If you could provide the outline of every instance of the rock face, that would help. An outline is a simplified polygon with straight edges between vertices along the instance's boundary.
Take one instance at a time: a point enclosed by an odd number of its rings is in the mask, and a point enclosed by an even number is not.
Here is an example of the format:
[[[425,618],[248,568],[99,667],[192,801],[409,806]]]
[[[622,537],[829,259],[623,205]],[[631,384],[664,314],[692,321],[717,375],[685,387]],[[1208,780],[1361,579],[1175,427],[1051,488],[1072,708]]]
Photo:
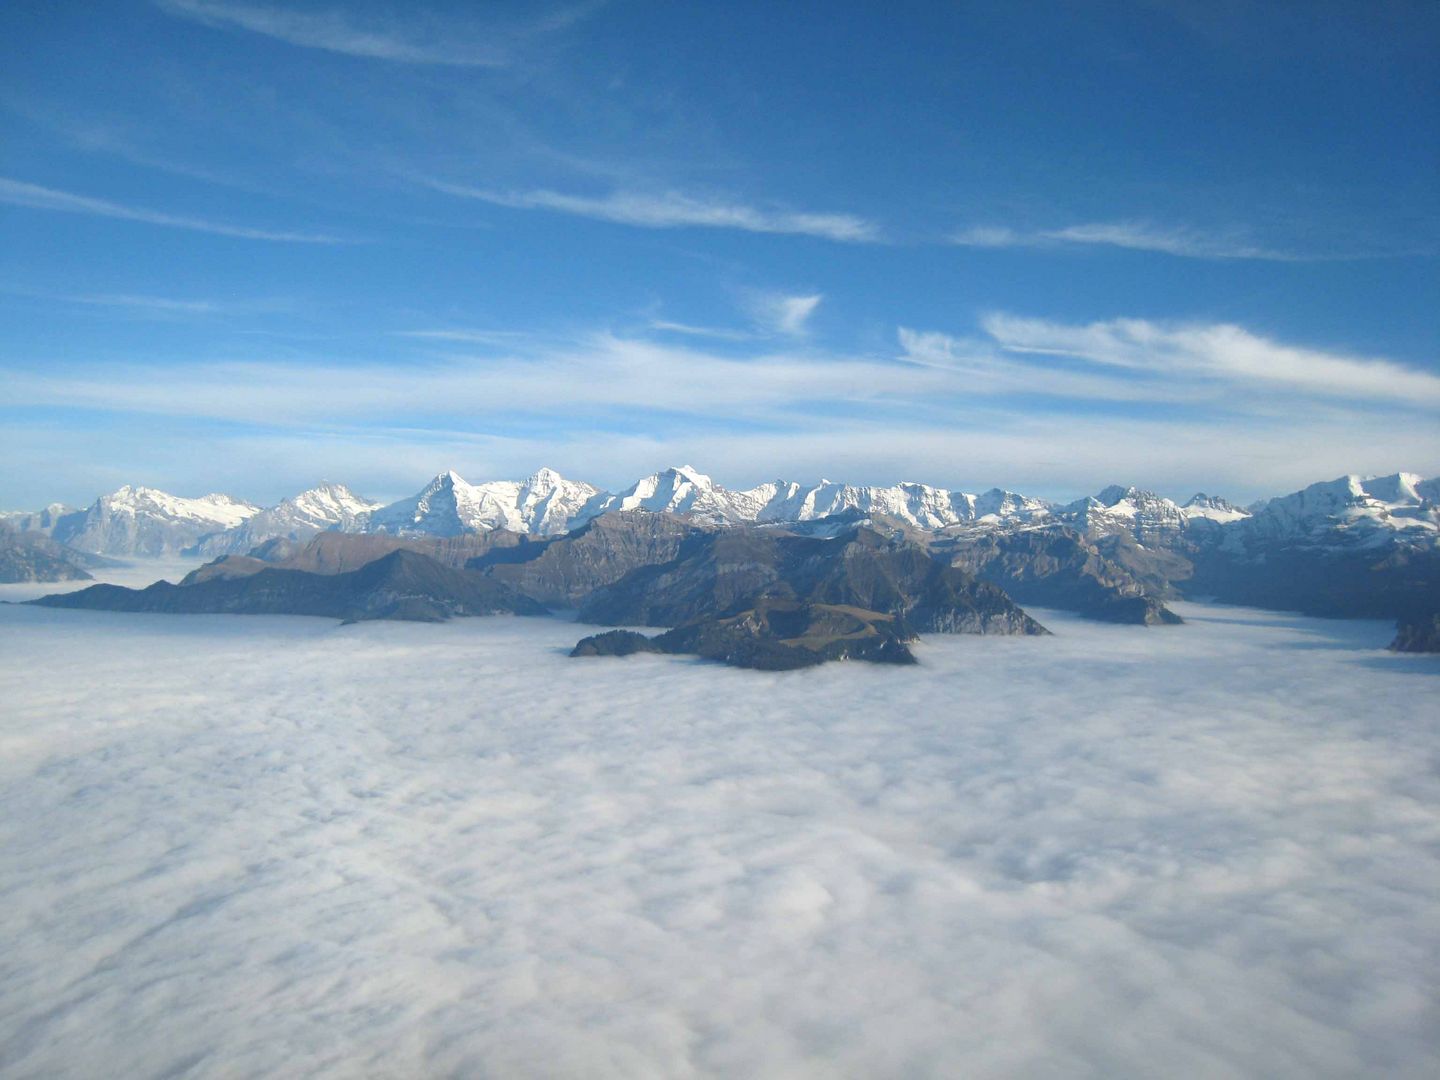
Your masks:
[[[988,530],[949,534],[935,543],[935,549],[963,569],[999,587],[1019,603],[1075,611],[1087,617],[1103,621],[1149,625],[1179,624],[1182,620],[1151,592],[1151,587],[1165,588],[1164,581],[1147,583],[1115,558],[1102,553],[1099,543],[1111,543],[1122,555],[1136,550],[1136,544],[1125,534],[1095,542],[1068,526],[1052,525],[1014,530]]]
[[[767,599],[754,608],[725,618],[699,620],[651,638],[632,631],[612,631],[581,640],[570,655],[575,656],[623,656],[641,652],[692,654],[736,666],[766,670],[791,670],[813,666],[832,660],[863,660],[868,662],[905,665],[917,663],[906,642],[910,636],[901,619],[845,606]]]
[[[680,626],[700,619],[726,617],[755,607],[763,601],[788,601],[848,607],[902,618],[913,632],[1044,633],[1043,628],[1012,603],[1002,591],[931,557],[922,547],[905,541],[894,541],[863,525],[833,539],[821,539],[773,530],[742,528],[725,529],[692,539],[672,562],[641,567],[592,593],[580,607],[580,621],[612,625]]]
[[[18,532],[0,521],[0,583],[41,582],[54,582],[91,579],[92,575],[79,563],[76,554],[42,534]]]
[[[599,588],[616,582],[636,568],[671,562],[688,545],[711,535],[715,531],[669,514],[631,511],[604,514],[562,538],[495,549],[470,561],[468,565],[545,603],[561,607],[575,607]]]
[[[231,578],[217,577],[187,585],[159,582],[141,591],[99,584],[78,592],[48,596],[31,602],[52,607],[186,614],[217,613],[327,616],[348,621],[387,619],[414,621],[439,621],[454,617],[509,613],[527,615],[545,614],[546,608],[506,586],[475,573],[449,568],[426,556],[402,548],[351,571],[332,575],[268,567],[254,574]]]

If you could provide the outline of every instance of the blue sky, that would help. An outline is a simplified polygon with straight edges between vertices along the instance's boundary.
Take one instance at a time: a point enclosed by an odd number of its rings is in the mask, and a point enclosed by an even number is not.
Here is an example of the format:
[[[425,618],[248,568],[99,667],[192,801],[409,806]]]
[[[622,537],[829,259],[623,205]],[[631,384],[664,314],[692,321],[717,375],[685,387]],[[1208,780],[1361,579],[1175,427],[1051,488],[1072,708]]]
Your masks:
[[[1000,485],[1055,498],[1131,481],[1183,496],[1200,487],[1251,499],[1345,472],[1440,471],[1440,9],[1431,3],[1273,5],[1232,2],[871,4],[280,5],[216,0],[11,5],[0,14],[0,506],[83,501],[127,481],[194,495],[215,488],[270,502],[328,476],[376,497],[402,496],[451,466],[472,480],[523,476],[542,465],[613,488],[666,464],[691,463],[733,486],[773,479],[919,480],[971,490]]]

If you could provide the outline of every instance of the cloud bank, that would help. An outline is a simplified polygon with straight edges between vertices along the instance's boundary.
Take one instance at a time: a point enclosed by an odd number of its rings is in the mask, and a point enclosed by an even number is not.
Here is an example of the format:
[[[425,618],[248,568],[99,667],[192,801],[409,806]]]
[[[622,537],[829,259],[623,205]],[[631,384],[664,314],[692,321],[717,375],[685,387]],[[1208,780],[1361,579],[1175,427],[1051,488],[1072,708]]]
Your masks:
[[[1014,352],[1073,357],[1116,368],[1157,375],[1196,376],[1240,382],[1268,383],[1284,388],[1330,396],[1440,404],[1440,377],[1385,360],[1351,357],[1321,350],[1284,345],[1231,324],[1205,325],[1164,324],[1140,319],[1121,319],[1078,325],[994,314],[981,321],[984,329],[1006,349]]]
[[[1045,614],[1057,637],[1035,640],[929,638],[919,669],[893,672],[855,664],[775,677],[664,657],[580,664],[560,654],[577,636],[568,623],[503,619],[420,626],[228,617],[167,618],[0,608],[0,934],[0,1071],[39,1075],[160,1074],[729,1076],[1434,1076],[1440,1057],[1433,1012],[1440,933],[1440,786],[1435,725],[1415,721],[1438,676],[1433,660],[1384,655],[1388,626],[1189,608],[1190,624],[1168,631],[1088,625]]]
[[[892,349],[860,355],[829,350],[804,333],[816,297],[776,294],[762,313],[770,330],[746,335],[662,323],[643,331],[582,333],[565,339],[508,331],[433,327],[389,336],[407,363],[265,358],[143,364],[69,363],[11,369],[0,376],[10,421],[0,428],[0,453],[12,468],[0,505],[18,509],[62,499],[87,503],[101,491],[139,480],[172,491],[208,491],[219,485],[260,502],[276,502],[328,474],[376,497],[401,497],[446,466],[477,479],[528,475],[542,463],[608,488],[622,487],[668,463],[692,461],[737,488],[776,478],[884,483],[915,479],[970,491],[997,485],[1067,500],[1114,482],[1139,483],[1183,499],[1203,488],[1244,500],[1284,493],[1322,478],[1353,472],[1440,472],[1440,431],[1433,422],[1440,378],[1396,363],[1292,345],[1223,324],[1169,324],[1130,319],[1078,325],[1002,314],[987,316],[969,338],[902,326]]]

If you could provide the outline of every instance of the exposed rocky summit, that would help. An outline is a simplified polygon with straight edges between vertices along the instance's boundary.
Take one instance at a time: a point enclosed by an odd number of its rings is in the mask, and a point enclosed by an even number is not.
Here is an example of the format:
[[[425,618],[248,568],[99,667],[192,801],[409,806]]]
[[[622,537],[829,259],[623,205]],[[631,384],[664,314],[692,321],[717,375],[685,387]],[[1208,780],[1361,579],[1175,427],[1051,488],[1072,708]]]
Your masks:
[[[675,628],[652,639],[626,632],[583,640],[574,655],[621,655],[637,651],[692,653],[742,666],[778,669],[806,666],[838,658],[893,663],[915,662],[905,643],[917,632],[1039,634],[1047,632],[996,587],[935,559],[922,547],[905,539],[891,539],[866,526],[853,526],[834,539],[761,528],[731,528],[689,536],[671,562],[640,567],[592,593],[580,607],[580,621],[623,626],[666,626]]]
[[[832,539],[799,536],[777,530],[733,528],[693,537],[673,562],[638,568],[612,584],[595,590],[580,607],[580,621],[612,625],[679,626],[699,619],[725,617],[755,607],[761,600],[786,600],[845,606],[900,617],[914,632],[1009,633],[1044,632],[1001,591],[931,557],[923,547],[903,540],[892,540],[863,525]]]
[[[598,589],[616,582],[637,568],[667,563],[677,558],[687,544],[715,534],[714,530],[664,512],[626,511],[605,514],[590,521],[563,538],[499,547],[471,559],[467,565],[545,603],[562,607],[576,607]]]
[[[581,640],[570,655],[575,656],[623,656],[641,652],[696,655],[735,666],[768,670],[790,670],[814,666],[828,661],[851,659],[902,665],[917,663],[906,643],[911,636],[901,619],[852,607],[781,600],[766,600],[753,608],[725,618],[699,620],[652,637],[626,630],[611,631]]]

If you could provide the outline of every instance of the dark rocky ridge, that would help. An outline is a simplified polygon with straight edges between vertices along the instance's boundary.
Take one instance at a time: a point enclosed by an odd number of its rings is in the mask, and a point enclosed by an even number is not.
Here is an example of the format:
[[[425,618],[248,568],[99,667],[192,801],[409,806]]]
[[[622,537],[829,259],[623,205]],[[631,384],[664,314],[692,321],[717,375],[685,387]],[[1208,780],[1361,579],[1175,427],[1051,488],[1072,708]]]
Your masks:
[[[598,589],[612,584],[638,568],[668,563],[678,558],[686,546],[717,534],[716,527],[702,526],[670,514],[641,511],[621,511],[600,516],[562,537],[489,551],[472,559],[466,564],[541,601],[555,606],[576,607]]]
[[[652,637],[628,630],[614,630],[580,640],[570,656],[628,656],[638,653],[692,654],[736,666],[775,671],[800,669],[835,660],[854,660],[902,665],[917,663],[906,643],[911,636],[900,619],[851,607],[780,600],[763,602],[754,608],[726,618],[703,619]]]
[[[785,600],[844,606],[902,618],[912,632],[1043,634],[1043,628],[1017,607],[1003,591],[931,557],[924,548],[904,540],[892,540],[867,527],[858,526],[831,540],[797,535],[776,530],[735,527],[691,537],[673,562],[637,568],[611,585],[595,590],[580,607],[580,621],[621,626],[679,626],[703,619],[724,618],[756,607],[762,601]]]
[[[49,596],[30,602],[51,607],[137,612],[314,615],[353,621],[388,619],[415,621],[441,621],[452,617],[503,614],[541,615],[547,608],[503,584],[474,573],[447,567],[426,556],[402,548],[354,570],[337,574],[320,574],[294,569],[269,568],[239,577],[215,577],[186,586],[160,582],[140,591],[112,585],[98,585],[76,592]]]
[[[867,526],[853,526],[834,538],[804,536],[776,529],[735,527],[695,534],[682,541],[672,562],[635,568],[613,584],[596,589],[580,607],[580,621],[613,625],[674,627],[652,639],[626,630],[582,639],[572,656],[625,655],[635,652],[690,653],[744,667],[785,670],[843,658],[901,664],[916,662],[906,643],[917,632],[1039,634],[1047,632],[997,588],[935,559],[922,547],[903,537],[887,537]]]
[[[461,569],[478,556],[497,550],[524,546],[533,542],[531,537],[501,530],[442,538],[401,538],[380,534],[355,534],[327,531],[303,541],[276,538],[259,545],[246,554],[222,556],[190,573],[180,584],[191,585],[217,578],[234,578],[252,575],[268,568],[289,569],[329,575],[354,571],[398,549],[416,552],[452,569]]]

